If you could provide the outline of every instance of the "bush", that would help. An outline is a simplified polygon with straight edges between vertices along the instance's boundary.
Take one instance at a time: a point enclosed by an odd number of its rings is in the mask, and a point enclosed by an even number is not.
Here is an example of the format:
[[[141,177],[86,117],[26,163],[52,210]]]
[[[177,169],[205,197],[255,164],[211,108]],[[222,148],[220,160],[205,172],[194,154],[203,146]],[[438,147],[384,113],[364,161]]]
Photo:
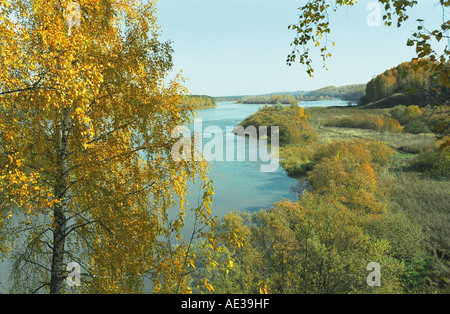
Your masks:
[[[279,126],[279,143],[281,147],[290,144],[303,144],[316,142],[317,137],[317,133],[313,130],[308,121],[309,119],[309,115],[300,109],[299,105],[290,105],[288,108],[278,104],[274,106],[266,106],[262,108],[257,112],[244,120],[239,125],[245,128],[249,126],[254,126],[258,129],[261,126],[268,126],[268,135],[270,138],[270,126]]]
[[[357,139],[355,140],[346,140],[328,143],[321,146],[317,149],[314,155],[313,160],[315,164],[319,163],[322,159],[327,158],[335,158],[339,156],[339,158],[351,158],[356,162],[367,161],[371,161],[372,158],[369,151],[365,148],[365,144],[363,140]]]
[[[413,120],[406,125],[404,129],[405,131],[406,132],[414,134],[427,133],[431,133],[431,131],[427,125],[424,121],[417,120]]]
[[[387,119],[387,120],[385,123],[384,128],[387,132],[396,133],[401,133],[404,129],[397,120],[393,119]]]
[[[366,139],[364,140],[358,139],[346,140],[336,142],[332,142],[321,146],[316,151],[313,158],[314,163],[319,163],[324,157],[333,158],[338,156],[342,159],[349,159],[355,163],[368,162],[383,166],[387,164],[391,157],[394,151],[384,142],[382,142],[372,139]]]
[[[383,115],[364,113],[356,114],[352,116],[340,117],[331,116],[327,120],[323,121],[325,126],[334,127],[351,128],[366,129],[375,130],[381,132],[387,132],[398,133],[402,132],[403,128],[398,121],[392,118],[383,116]]]
[[[382,292],[389,293],[401,291],[401,278],[403,267],[401,263],[391,257],[389,243],[366,232],[362,217],[342,204],[335,196],[309,193],[299,202],[283,201],[274,204],[271,209],[261,210],[250,216],[233,212],[224,217],[222,224],[214,229],[219,243],[225,245],[221,252],[233,252],[233,267],[219,264],[202,276],[210,278],[216,293],[258,293],[264,286],[266,291],[276,294],[321,293],[347,293]],[[384,283],[381,287],[371,288],[365,284],[367,273],[366,269],[368,261],[383,261],[383,277]],[[241,237],[244,244],[236,247],[233,243]],[[199,266],[200,272],[205,268]]]
[[[404,118],[404,113],[406,106],[402,105],[399,105],[389,110],[391,117],[399,121],[399,122],[403,124],[405,123]]]
[[[372,158],[372,162],[376,165],[382,166],[386,166],[391,160],[392,155],[393,157],[394,150],[391,148],[384,142],[369,139],[365,141],[365,144],[367,149],[370,153]]]
[[[297,145],[289,145],[280,149],[280,164],[286,171],[289,176],[294,177],[298,177],[305,176],[307,172],[311,170],[313,165],[312,161],[312,157],[314,153],[314,145],[301,146]]]
[[[353,210],[368,213],[378,214],[384,211],[385,205],[381,200],[385,198],[385,191],[383,185],[379,183],[379,176],[376,169],[383,165],[387,164],[393,151],[384,143],[373,140],[365,141],[357,140],[334,142],[324,145],[318,149],[313,158],[314,164],[314,168],[308,174],[308,180],[315,192],[322,191],[327,194],[331,193],[335,195],[347,206]]]
[[[411,170],[422,172],[426,173],[433,177],[438,178],[450,178],[450,146],[446,146],[441,148],[436,145],[419,153],[417,157],[413,159],[411,166],[410,165]]]
[[[431,107],[421,108],[415,105],[407,106],[400,105],[393,108],[389,111],[391,117],[399,121],[405,128],[405,132],[414,134],[425,133],[433,133],[448,134],[449,130],[449,126],[448,113],[446,108]]]

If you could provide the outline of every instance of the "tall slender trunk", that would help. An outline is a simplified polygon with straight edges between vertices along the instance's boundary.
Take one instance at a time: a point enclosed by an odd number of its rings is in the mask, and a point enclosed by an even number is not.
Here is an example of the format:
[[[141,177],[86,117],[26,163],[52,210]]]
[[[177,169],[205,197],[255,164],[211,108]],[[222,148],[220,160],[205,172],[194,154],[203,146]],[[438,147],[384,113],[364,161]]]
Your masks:
[[[67,199],[67,160],[69,148],[68,138],[71,124],[69,111],[65,108],[61,121],[56,130],[56,174],[54,190],[54,196],[59,202],[55,206],[53,210],[54,219],[53,238],[53,245],[51,271],[50,286],[50,294],[58,294],[62,293],[64,278],[64,261],[66,234],[67,219],[66,217],[68,200]]]
[[[63,275],[64,269],[64,250],[65,242],[66,220],[62,206],[57,205],[58,209],[55,208],[54,212],[55,220],[54,222],[55,226],[53,232],[53,251],[51,268],[50,291],[51,294],[60,294],[62,291],[64,279]]]

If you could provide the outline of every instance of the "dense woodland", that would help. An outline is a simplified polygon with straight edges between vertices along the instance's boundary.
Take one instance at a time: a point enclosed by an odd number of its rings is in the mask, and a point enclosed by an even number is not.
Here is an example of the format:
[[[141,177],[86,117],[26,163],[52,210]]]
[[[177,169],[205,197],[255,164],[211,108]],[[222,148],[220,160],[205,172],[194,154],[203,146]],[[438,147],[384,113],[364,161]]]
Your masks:
[[[372,107],[392,107],[396,105],[417,105],[424,107],[427,105],[438,105],[449,101],[450,97],[450,91],[440,83],[440,75],[441,71],[437,68],[437,63],[425,59],[421,59],[403,63],[384,72],[378,75],[367,83],[364,96],[360,98],[359,105],[373,104]]]

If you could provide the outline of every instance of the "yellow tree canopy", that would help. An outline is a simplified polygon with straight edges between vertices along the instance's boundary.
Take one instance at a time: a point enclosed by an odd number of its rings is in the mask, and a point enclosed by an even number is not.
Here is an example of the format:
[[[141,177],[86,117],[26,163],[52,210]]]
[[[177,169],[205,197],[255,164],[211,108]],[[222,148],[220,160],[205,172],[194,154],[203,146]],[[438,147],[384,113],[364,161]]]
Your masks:
[[[6,242],[0,247],[5,251],[18,241],[22,244],[14,248],[14,265],[23,271],[13,273],[19,290],[60,293],[65,290],[66,265],[74,261],[81,265],[85,292],[118,292],[141,291],[143,274],[150,275],[156,289],[186,289],[188,243],[179,242],[177,248],[166,240],[181,233],[188,204],[186,198],[189,180],[200,177],[203,194],[199,205],[194,210],[198,228],[212,223],[209,206],[212,189],[206,177],[206,164],[202,162],[185,163],[172,160],[170,152],[174,141],[170,136],[173,127],[189,123],[193,111],[190,106],[179,106],[180,96],[186,93],[180,77],[169,80],[166,73],[172,68],[170,43],[160,41],[154,1],[110,0],[80,0],[76,2],[51,0],[41,1],[16,0],[0,2],[0,159],[1,213],[0,226]],[[169,208],[177,208],[176,212],[170,216]]]

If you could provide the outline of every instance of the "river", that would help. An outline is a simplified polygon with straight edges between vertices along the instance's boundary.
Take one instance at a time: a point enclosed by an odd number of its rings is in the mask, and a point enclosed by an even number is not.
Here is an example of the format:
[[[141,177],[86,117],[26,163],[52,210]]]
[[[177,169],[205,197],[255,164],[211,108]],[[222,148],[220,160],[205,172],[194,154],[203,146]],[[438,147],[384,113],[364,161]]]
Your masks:
[[[263,208],[269,208],[273,203],[284,199],[296,200],[296,194],[290,190],[297,180],[287,176],[284,170],[280,167],[274,172],[262,172],[260,166],[269,162],[251,161],[247,158],[243,161],[227,161],[225,157],[223,161],[212,161],[209,176],[213,180],[214,190],[212,214],[220,218],[234,209],[244,212],[253,212]],[[248,140],[244,143],[245,147],[239,146],[236,135],[226,136],[226,127],[234,127],[248,116],[256,112],[264,105],[250,104],[238,104],[231,102],[219,102],[216,108],[200,110],[196,112],[196,118],[201,119],[203,129],[214,125],[223,131],[223,142],[232,141],[236,151],[244,149],[248,152],[249,147],[254,147],[255,143]],[[0,262],[0,293],[7,293],[8,280],[10,267],[8,262]],[[303,102],[299,105],[305,107],[318,106],[322,107],[335,106],[347,106],[347,101],[329,100],[325,101]],[[194,207],[199,193],[193,185],[193,189],[189,198],[190,204]],[[186,223],[186,229],[189,234],[190,224],[189,219]],[[209,139],[204,139],[203,144],[208,143]]]
[[[295,199],[295,194],[290,191],[290,187],[295,184],[296,180],[288,177],[280,166],[275,172],[262,172],[260,166],[270,162],[254,161],[249,161],[248,149],[257,147],[257,141],[247,139],[243,146],[238,144],[237,135],[226,133],[227,129],[234,128],[244,119],[257,111],[263,105],[245,104],[237,104],[230,102],[220,102],[215,109],[207,109],[198,111],[196,117],[202,119],[203,130],[213,125],[223,130],[223,139],[224,147],[230,147],[230,140],[235,152],[245,149],[245,161],[237,161],[237,156],[231,160],[217,161],[211,161],[211,166],[209,177],[213,182],[215,195],[213,197],[213,214],[220,217],[234,209],[251,212],[268,207],[273,203],[284,198]],[[204,146],[210,139],[203,139]]]
[[[268,164],[268,162],[256,161],[249,161],[247,157],[245,161],[215,161],[211,162],[211,168],[209,176],[213,181],[215,195],[213,197],[213,214],[220,218],[233,209],[241,211],[253,212],[263,208],[268,208],[274,203],[284,198],[289,199],[296,199],[296,194],[291,191],[291,187],[296,184],[296,180],[287,176],[284,170],[280,167],[274,172],[261,172],[260,168],[261,164]],[[258,111],[265,104],[239,104],[231,102],[219,102],[216,108],[211,109],[199,110],[196,117],[202,119],[202,127],[217,126],[224,131],[224,141],[233,141],[237,142],[236,137],[225,137],[225,133],[226,127],[235,127],[240,122],[250,115]],[[326,101],[309,101],[301,102],[300,106],[305,107],[320,106],[318,107],[339,106],[346,106],[348,102],[337,100],[328,100]],[[245,149],[247,149],[253,145],[247,141]],[[236,150],[243,149],[242,147],[238,147],[236,142]],[[204,140],[204,144],[209,140]]]

